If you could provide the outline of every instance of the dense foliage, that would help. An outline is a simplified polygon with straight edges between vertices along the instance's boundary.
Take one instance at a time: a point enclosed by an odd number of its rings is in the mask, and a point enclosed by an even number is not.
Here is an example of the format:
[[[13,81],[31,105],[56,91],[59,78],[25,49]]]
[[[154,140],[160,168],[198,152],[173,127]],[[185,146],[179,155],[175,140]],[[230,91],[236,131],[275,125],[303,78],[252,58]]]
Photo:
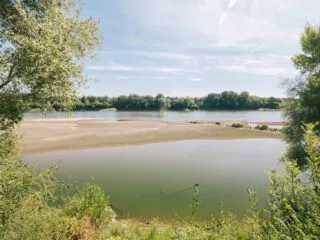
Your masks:
[[[75,92],[77,88],[84,80],[82,73],[83,63],[83,58],[92,52],[99,42],[100,38],[98,34],[96,22],[90,18],[86,19],[81,16],[74,0],[2,0],[0,6],[0,128],[4,129],[11,126],[21,120],[23,113],[31,104],[35,103],[42,109],[50,109],[52,104],[58,104],[62,107],[70,107],[75,99]]]
[[[304,129],[302,128],[302,124],[315,122],[320,120],[320,26],[315,27],[311,26],[307,26],[301,37],[300,44],[301,42],[302,53],[295,55],[292,59],[293,63],[300,72],[300,75],[295,79],[287,82],[289,98],[283,103],[283,108],[285,115],[289,121],[289,125],[285,130],[286,139],[290,143],[290,147],[288,153],[291,158],[297,159],[300,166],[306,165],[306,154],[304,150],[303,141]],[[320,134],[320,128],[315,130]]]
[[[184,97],[166,97],[162,94],[158,94],[156,97],[150,96],[141,96],[133,94],[128,96],[122,95],[118,97],[109,98],[108,96],[101,97],[89,96],[84,96],[79,98],[74,107],[74,110],[99,110],[109,108],[115,108],[118,110],[152,110],[156,111],[161,110],[196,110],[200,109],[205,110],[256,110],[261,108],[272,109],[278,109],[283,99],[272,97],[267,98],[261,97],[251,96],[246,92],[238,93],[231,91],[225,91],[220,94],[212,93],[200,98]],[[61,109],[59,105],[52,106],[57,110]],[[37,104],[32,107],[37,108]]]

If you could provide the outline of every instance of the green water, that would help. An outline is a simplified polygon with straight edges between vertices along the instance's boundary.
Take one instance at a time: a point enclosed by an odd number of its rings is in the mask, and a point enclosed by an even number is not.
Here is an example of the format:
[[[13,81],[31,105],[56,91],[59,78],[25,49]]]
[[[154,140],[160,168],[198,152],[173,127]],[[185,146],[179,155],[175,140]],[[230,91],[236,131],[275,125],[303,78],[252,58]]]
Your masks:
[[[273,139],[249,140],[197,140],[124,147],[97,149],[78,151],[68,151],[34,155],[26,157],[27,162],[37,163],[40,169],[58,163],[60,167],[58,174],[59,178],[66,180],[74,180],[78,183],[91,182],[92,176],[111,198],[112,204],[122,216],[146,219],[154,217],[169,218],[177,214],[181,216],[191,216],[192,211],[190,207],[192,200],[193,190],[192,186],[197,183],[200,185],[200,196],[201,204],[196,215],[199,219],[207,218],[212,214],[217,214],[219,202],[223,203],[225,209],[240,214],[244,213],[248,205],[247,187],[256,190],[261,205],[265,204],[266,190],[268,182],[267,172],[274,169],[282,171],[282,166],[278,160],[285,150],[285,145],[282,141]]]

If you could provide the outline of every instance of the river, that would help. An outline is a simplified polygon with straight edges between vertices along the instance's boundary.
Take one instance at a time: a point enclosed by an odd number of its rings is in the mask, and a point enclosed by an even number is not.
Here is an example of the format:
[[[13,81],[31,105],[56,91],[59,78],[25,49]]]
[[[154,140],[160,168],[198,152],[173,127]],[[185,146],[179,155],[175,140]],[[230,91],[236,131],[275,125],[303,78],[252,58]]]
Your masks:
[[[177,111],[157,112],[147,111],[143,112],[139,111],[125,111],[127,112],[119,111],[114,112],[110,111],[79,111],[70,113],[64,112],[50,112],[45,114],[41,113],[26,113],[24,117],[27,119],[30,118],[98,118],[108,120],[121,120],[125,119],[136,120],[143,120],[166,121],[179,121],[202,120],[215,120],[219,121],[228,120],[240,121],[257,122],[279,122],[284,120],[281,111],[193,111],[189,112]]]
[[[145,220],[153,217],[170,218],[176,214],[180,216],[191,216],[191,203],[195,184],[199,184],[201,204],[196,215],[199,219],[207,218],[212,214],[218,213],[219,207],[219,201],[223,203],[225,210],[232,211],[237,214],[243,214],[248,206],[248,199],[247,188],[251,188],[257,191],[260,206],[265,205],[268,181],[267,172],[274,170],[282,170],[282,164],[277,160],[285,152],[285,143],[280,140],[272,139],[249,139],[245,140],[194,140],[133,146],[75,151],[65,151],[27,156],[26,161],[37,164],[40,169],[59,164],[58,177],[67,181],[75,181],[80,184],[91,181],[93,176],[96,181],[111,198],[112,203],[118,213],[123,216]]]

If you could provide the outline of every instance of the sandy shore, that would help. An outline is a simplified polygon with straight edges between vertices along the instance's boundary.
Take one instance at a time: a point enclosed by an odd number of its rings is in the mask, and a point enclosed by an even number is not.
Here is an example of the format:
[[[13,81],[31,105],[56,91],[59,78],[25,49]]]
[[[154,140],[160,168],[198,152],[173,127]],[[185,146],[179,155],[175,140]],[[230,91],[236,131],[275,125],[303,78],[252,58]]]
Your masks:
[[[106,121],[99,119],[37,119],[33,120],[29,119],[22,122],[17,130],[22,136],[22,146],[24,154],[31,154],[62,150],[69,150],[130,145],[161,142],[197,139],[215,139],[219,140],[236,139],[261,138],[282,138],[280,133],[253,130],[249,129],[237,129],[225,126],[229,123],[226,122],[219,126],[209,122],[194,124],[186,122],[164,122],[142,121]]]

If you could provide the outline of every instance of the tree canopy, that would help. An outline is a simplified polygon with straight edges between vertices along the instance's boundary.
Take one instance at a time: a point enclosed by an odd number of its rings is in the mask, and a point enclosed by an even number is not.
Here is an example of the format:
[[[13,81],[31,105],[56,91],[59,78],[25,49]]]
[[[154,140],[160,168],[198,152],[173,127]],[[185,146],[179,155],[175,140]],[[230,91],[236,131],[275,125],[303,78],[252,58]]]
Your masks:
[[[299,160],[300,165],[304,165],[306,160],[305,159],[306,154],[303,148],[304,141],[303,140],[304,130],[302,126],[305,123],[312,123],[320,120],[320,26],[307,26],[301,36],[300,44],[301,44],[302,53],[295,55],[292,60],[296,68],[300,71],[300,75],[293,80],[287,82],[288,86],[288,92],[289,98],[284,103],[283,108],[285,115],[289,121],[289,125],[285,130],[286,139],[290,144],[288,154],[291,158]],[[316,130],[319,135],[319,126]]]
[[[192,110],[256,110],[260,108],[278,109],[283,99],[272,97],[267,98],[263,97],[250,96],[248,92],[237,93],[232,91],[225,91],[221,93],[211,93],[204,97],[171,97],[160,94],[154,97],[148,95],[144,96],[133,94],[127,96],[123,95],[116,97],[111,97],[106,96],[102,97],[96,96],[83,96],[77,99],[73,110],[99,110],[107,108],[115,108],[118,110],[147,110],[151,111],[168,110],[182,111],[187,109]],[[61,110],[61,107],[57,104],[51,106],[56,110]],[[32,108],[38,108],[38,105],[33,105]]]
[[[10,127],[21,120],[23,112],[27,109],[30,104],[35,103],[43,109],[49,109],[54,104],[58,104],[62,107],[70,107],[75,99],[76,89],[82,84],[85,79],[82,73],[84,58],[91,54],[100,41],[100,37],[97,26],[97,22],[92,18],[83,18],[74,0],[45,0],[41,1],[35,0],[2,0],[0,7],[0,121],[2,129]]]

